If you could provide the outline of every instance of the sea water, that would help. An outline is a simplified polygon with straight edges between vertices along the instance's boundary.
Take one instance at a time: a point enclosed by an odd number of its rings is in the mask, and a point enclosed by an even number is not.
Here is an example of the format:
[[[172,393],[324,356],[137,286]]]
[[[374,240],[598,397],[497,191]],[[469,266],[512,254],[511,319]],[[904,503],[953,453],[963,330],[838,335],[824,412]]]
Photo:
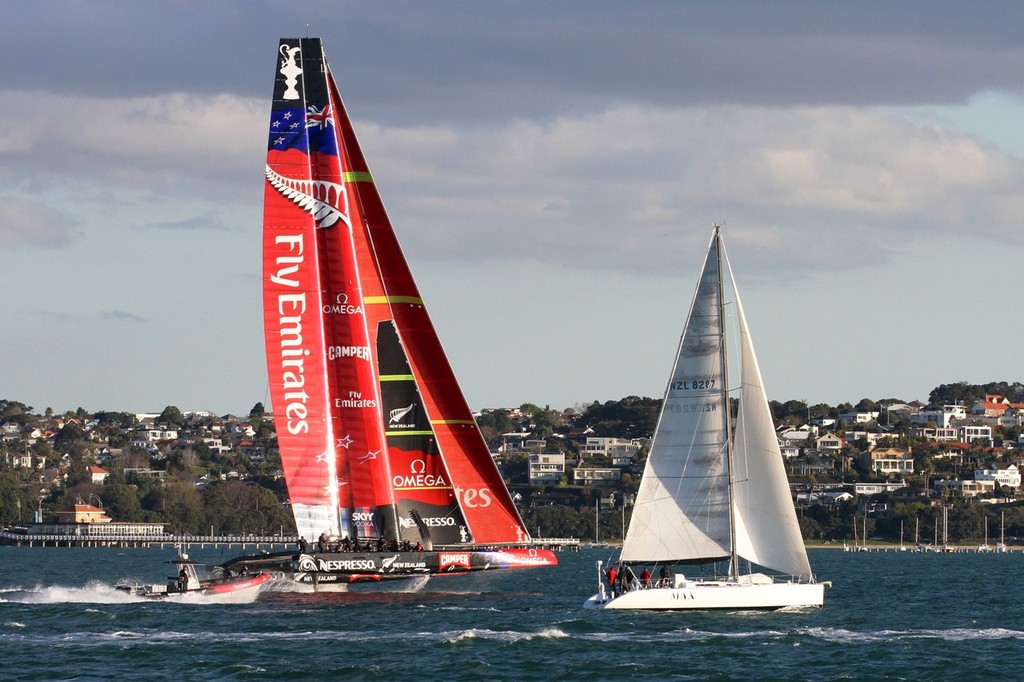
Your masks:
[[[148,602],[112,589],[119,580],[158,582],[173,574],[173,549],[50,548],[0,547],[0,680],[465,680],[621,680],[628,679],[727,680],[950,679],[1015,678],[1024,652],[1024,615],[1018,586],[1024,555],[883,553],[810,550],[811,562],[820,579],[833,581],[823,608],[788,612],[705,613],[590,611],[581,606],[597,585],[596,561],[611,558],[608,549],[560,553],[558,568],[487,572],[464,576],[439,577],[400,587],[320,594],[266,591],[249,604]],[[192,559],[216,562],[232,557],[238,550],[191,548]]]

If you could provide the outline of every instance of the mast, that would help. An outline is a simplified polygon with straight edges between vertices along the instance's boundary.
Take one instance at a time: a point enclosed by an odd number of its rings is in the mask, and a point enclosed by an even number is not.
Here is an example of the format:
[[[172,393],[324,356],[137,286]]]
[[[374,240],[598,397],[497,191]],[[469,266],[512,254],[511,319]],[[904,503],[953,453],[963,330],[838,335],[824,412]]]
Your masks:
[[[729,517],[730,551],[729,573],[731,578],[737,578],[739,574],[739,565],[737,547],[734,494],[734,435],[732,430],[729,380],[727,339],[725,313],[725,297],[720,234],[720,226],[716,224],[714,230],[715,255],[717,263],[718,283],[718,311],[720,342],[719,347],[721,371],[723,383],[721,389],[723,397],[727,476],[727,496]]]

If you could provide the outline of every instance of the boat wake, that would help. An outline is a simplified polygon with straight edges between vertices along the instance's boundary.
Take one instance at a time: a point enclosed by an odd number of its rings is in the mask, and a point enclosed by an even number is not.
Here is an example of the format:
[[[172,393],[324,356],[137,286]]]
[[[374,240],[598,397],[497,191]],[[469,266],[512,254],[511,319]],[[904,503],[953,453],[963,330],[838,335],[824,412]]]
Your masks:
[[[0,589],[0,603],[45,604],[64,604],[71,603],[94,604],[114,604],[153,603],[152,599],[130,594],[111,585],[98,582],[92,582],[80,587],[53,585],[55,586],[13,587]],[[255,589],[223,594],[196,594],[174,595],[158,601],[170,603],[191,604],[237,604],[252,603],[259,594]]]
[[[97,582],[91,582],[82,587],[60,586],[11,587],[0,590],[0,602],[34,604],[90,603],[103,604],[129,603],[142,601],[142,599],[116,589],[113,586]]]

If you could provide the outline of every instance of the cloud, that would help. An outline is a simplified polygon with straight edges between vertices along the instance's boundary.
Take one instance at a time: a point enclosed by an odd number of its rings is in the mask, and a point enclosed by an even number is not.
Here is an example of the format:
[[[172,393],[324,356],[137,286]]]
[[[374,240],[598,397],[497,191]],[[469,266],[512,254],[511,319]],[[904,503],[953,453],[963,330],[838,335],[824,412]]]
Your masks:
[[[0,195],[0,248],[10,249],[28,246],[47,248],[59,248],[65,246],[72,240],[75,221],[65,213],[51,208],[40,202],[22,198]]]
[[[195,230],[206,231],[225,231],[230,229],[212,212],[207,212],[201,215],[191,217],[176,221],[167,221],[148,223],[146,227],[162,230],[183,231],[191,231]]]
[[[0,92],[0,106],[7,110],[20,109],[27,114],[16,130],[0,137],[0,160],[21,170],[23,182],[56,191],[87,184],[94,195],[97,184],[103,193],[121,197],[124,192],[145,191],[157,196],[176,191],[191,191],[211,198],[224,195],[226,185],[237,190],[237,181],[250,175],[259,176],[265,147],[266,103],[225,95],[200,96],[178,93],[117,99],[73,96],[39,92]],[[54,126],[47,112],[75,112]]]
[[[107,320],[122,321],[137,323],[147,322],[148,321],[144,318],[132,313],[120,310],[110,310],[102,313],[102,318]]]
[[[592,116],[564,117],[549,125],[524,122],[457,135],[446,129],[362,127],[359,131],[378,185],[406,247],[432,258],[531,259],[586,268],[671,272],[680,254],[704,247],[712,222],[725,222],[734,251],[749,251],[762,269],[850,269],[886,260],[893,249],[910,248],[915,240],[967,232],[981,239],[1024,241],[1024,233],[1017,229],[1024,192],[1024,162],[974,138],[875,111],[842,107],[773,108],[725,106],[702,109],[619,107]]]
[[[849,269],[886,261],[896,249],[913,248],[914,241],[969,231],[979,238],[1022,243],[1019,219],[1024,202],[1024,161],[968,135],[880,110],[841,107],[657,107],[632,104],[544,121],[521,119],[464,129],[446,125],[398,126],[356,119],[356,130],[403,244],[419,257],[437,260],[533,260],[587,269],[672,272],[679,254],[703,248],[712,223],[726,223],[734,252],[749,251],[755,266],[767,272]],[[126,205],[123,219],[166,230],[237,229],[219,216],[252,216],[251,207],[261,202],[266,104],[229,95],[172,94],[116,99],[37,94],[33,108],[78,112],[57,130],[43,122],[44,116],[29,117],[21,136],[0,138],[0,159],[21,170],[21,182],[50,194],[65,212],[90,202],[106,210]],[[0,207],[0,240],[9,245],[61,245],[71,237],[63,213],[21,200]],[[0,106],[26,100],[24,94],[0,94]]]

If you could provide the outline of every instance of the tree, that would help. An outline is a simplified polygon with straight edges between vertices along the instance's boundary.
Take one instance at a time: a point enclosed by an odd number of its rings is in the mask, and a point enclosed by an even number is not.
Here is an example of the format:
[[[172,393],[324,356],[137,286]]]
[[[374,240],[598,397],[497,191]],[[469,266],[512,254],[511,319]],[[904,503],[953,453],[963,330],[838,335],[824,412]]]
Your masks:
[[[0,526],[16,525],[24,522],[30,515],[36,504],[34,500],[12,472],[5,471],[0,473]]]
[[[138,522],[143,521],[145,517],[137,490],[132,486],[121,483],[115,483],[104,487],[102,497],[104,501],[106,513],[115,521],[124,522]]]
[[[859,412],[875,412],[879,411],[879,407],[877,403],[868,398],[862,398],[855,407],[855,410]]]
[[[170,532],[177,534],[198,534],[204,532],[203,525],[203,499],[193,485],[186,483],[168,484],[164,491],[163,509]]]
[[[74,422],[69,422],[60,429],[54,438],[54,448],[59,453],[65,453],[72,452],[75,446],[81,446],[84,439],[84,434],[80,426]]]
[[[594,401],[577,419],[577,426],[593,428],[600,436],[629,438],[648,437],[653,434],[661,404],[660,400],[630,396],[618,401],[608,401],[603,404]]]
[[[562,505],[548,505],[526,509],[523,514],[524,522],[531,533],[539,533],[546,537],[593,537],[594,531],[593,513],[591,508],[589,516],[583,515],[578,511],[570,507]]]
[[[167,406],[158,417],[158,422],[176,427],[182,426],[185,422],[185,418],[182,412],[175,406]]]

